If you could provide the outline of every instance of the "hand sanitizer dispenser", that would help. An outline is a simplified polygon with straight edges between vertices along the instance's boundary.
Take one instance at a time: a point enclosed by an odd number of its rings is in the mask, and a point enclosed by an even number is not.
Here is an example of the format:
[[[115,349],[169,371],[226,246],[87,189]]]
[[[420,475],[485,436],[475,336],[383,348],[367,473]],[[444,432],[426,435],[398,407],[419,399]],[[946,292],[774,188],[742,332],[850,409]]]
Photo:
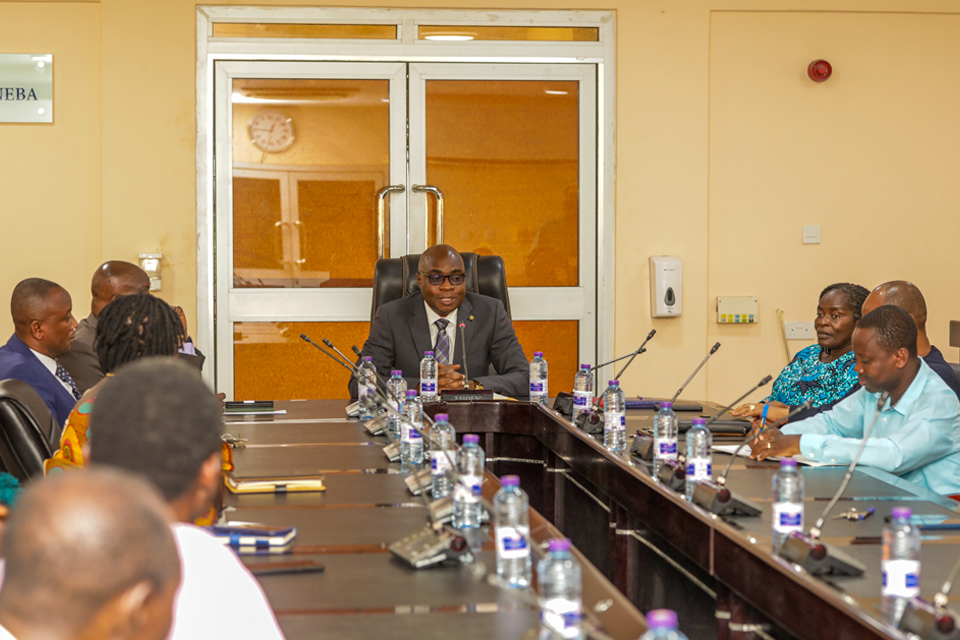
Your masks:
[[[676,256],[651,256],[649,260],[650,273],[651,311],[652,317],[675,317],[680,315],[682,311],[682,261]]]

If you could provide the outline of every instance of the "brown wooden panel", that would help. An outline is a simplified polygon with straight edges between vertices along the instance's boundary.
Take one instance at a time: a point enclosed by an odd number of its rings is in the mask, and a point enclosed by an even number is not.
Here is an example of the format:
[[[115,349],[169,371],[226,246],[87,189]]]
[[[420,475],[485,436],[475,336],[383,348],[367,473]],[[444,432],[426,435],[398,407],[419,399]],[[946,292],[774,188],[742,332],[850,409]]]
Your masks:
[[[326,39],[397,39],[397,27],[393,25],[337,24],[301,24],[279,23],[213,23],[213,38],[301,38]]]
[[[599,29],[594,27],[513,27],[470,25],[419,25],[418,30],[418,38],[432,40],[486,40],[509,41],[551,41],[560,42],[583,41],[599,42]]]
[[[238,177],[233,179],[234,197],[234,265],[236,269],[283,269],[282,260],[280,229],[274,225],[281,220],[281,184],[279,179],[265,179]],[[234,285],[241,286],[241,282]]]
[[[571,392],[574,378],[580,364],[578,360],[579,346],[578,321],[513,321],[514,328],[528,361],[532,359],[534,351],[543,351],[549,366],[548,386],[551,398],[561,391]]]
[[[345,354],[351,354],[350,345],[361,347],[369,332],[369,322],[352,322],[262,323],[234,323],[234,395],[236,400],[349,399],[348,389],[349,373],[299,337],[303,332],[320,345],[322,338],[328,338]]]

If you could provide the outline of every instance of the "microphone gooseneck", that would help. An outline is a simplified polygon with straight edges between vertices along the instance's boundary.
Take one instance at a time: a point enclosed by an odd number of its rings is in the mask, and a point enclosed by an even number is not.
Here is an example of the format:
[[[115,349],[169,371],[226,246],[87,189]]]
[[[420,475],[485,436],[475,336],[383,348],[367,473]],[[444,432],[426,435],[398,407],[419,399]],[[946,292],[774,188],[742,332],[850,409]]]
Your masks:
[[[715,415],[706,422],[705,427],[708,427],[731,409],[736,406],[745,398],[759,388],[767,384],[772,380],[772,376],[768,375],[731,404]]]
[[[705,364],[720,347],[720,343],[718,341],[711,349],[709,352],[675,394],[670,401],[672,405],[686,387],[693,379]]]
[[[762,424],[757,433],[745,440],[734,452],[721,475],[717,480],[717,484],[724,485],[729,472],[735,459],[743,448],[748,445],[761,435],[765,429]],[[793,416],[800,412],[808,409],[813,406],[813,399],[808,399],[773,426],[774,428],[778,428],[787,422]]]
[[[329,339],[323,337],[322,341],[328,348],[333,350],[337,354],[346,362],[351,363],[350,359],[345,356]]]
[[[838,490],[826,507],[814,526],[811,528],[809,533],[811,538],[818,539],[821,533],[821,529],[827,517],[844,492],[852,476],[853,471],[859,460],[864,450],[868,439],[878,419],[881,412],[889,397],[889,392],[883,391],[880,395],[877,402],[877,410],[868,428],[865,433],[860,445],[850,464]]]
[[[643,352],[645,345],[653,338],[656,333],[656,329],[652,329],[648,334],[646,338],[637,351],[633,354],[629,360],[615,377],[614,380],[619,380],[626,370],[632,363],[637,356],[638,355]]]
[[[461,341],[461,348],[463,359],[465,386],[469,385],[470,378],[468,371],[467,357],[465,343],[465,323],[461,321],[459,325]]]
[[[319,345],[314,342],[307,336],[302,333],[300,335],[301,339],[315,347],[332,359],[336,363],[350,371],[352,375],[356,376],[357,374],[356,368],[353,364],[348,362],[347,364],[341,361],[332,354]]]
[[[634,357],[643,353],[647,350],[642,347],[636,351],[614,359],[610,361],[597,365],[591,366],[589,370],[594,371],[598,370],[601,368],[619,361],[630,357]]]

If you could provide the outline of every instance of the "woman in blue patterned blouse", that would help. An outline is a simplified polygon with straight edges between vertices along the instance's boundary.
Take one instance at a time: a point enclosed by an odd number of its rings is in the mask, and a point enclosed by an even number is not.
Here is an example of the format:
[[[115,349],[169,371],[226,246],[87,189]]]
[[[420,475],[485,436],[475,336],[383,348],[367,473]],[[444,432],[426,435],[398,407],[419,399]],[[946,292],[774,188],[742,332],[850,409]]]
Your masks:
[[[774,420],[786,415],[789,408],[799,406],[809,399],[815,407],[842,398],[857,381],[858,377],[854,369],[854,354],[852,348],[852,333],[861,315],[861,307],[869,292],[865,287],[849,283],[838,283],[828,286],[820,295],[815,323],[818,344],[802,349],[782,371],[774,383],[771,395],[764,399],[762,403],[772,403],[767,420]],[[745,404],[731,411],[731,415],[757,417],[761,415],[763,404]]]

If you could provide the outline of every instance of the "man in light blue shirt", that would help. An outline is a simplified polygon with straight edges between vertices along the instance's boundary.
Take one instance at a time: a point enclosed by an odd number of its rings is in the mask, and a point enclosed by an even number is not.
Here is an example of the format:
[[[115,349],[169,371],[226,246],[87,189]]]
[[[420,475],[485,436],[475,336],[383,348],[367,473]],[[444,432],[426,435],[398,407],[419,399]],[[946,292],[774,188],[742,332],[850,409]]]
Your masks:
[[[860,463],[882,469],[942,495],[960,494],[960,404],[956,395],[917,354],[917,329],[909,313],[900,307],[884,304],[861,318],[853,335],[853,347],[856,358],[855,368],[862,388],[836,405],[832,410],[786,426],[781,430],[767,429],[754,444],[752,457],[763,459],[772,455],[793,455],[801,453],[811,459],[824,462],[850,463],[876,413],[879,394],[885,391],[890,394],[889,402],[880,414],[864,449]]]

